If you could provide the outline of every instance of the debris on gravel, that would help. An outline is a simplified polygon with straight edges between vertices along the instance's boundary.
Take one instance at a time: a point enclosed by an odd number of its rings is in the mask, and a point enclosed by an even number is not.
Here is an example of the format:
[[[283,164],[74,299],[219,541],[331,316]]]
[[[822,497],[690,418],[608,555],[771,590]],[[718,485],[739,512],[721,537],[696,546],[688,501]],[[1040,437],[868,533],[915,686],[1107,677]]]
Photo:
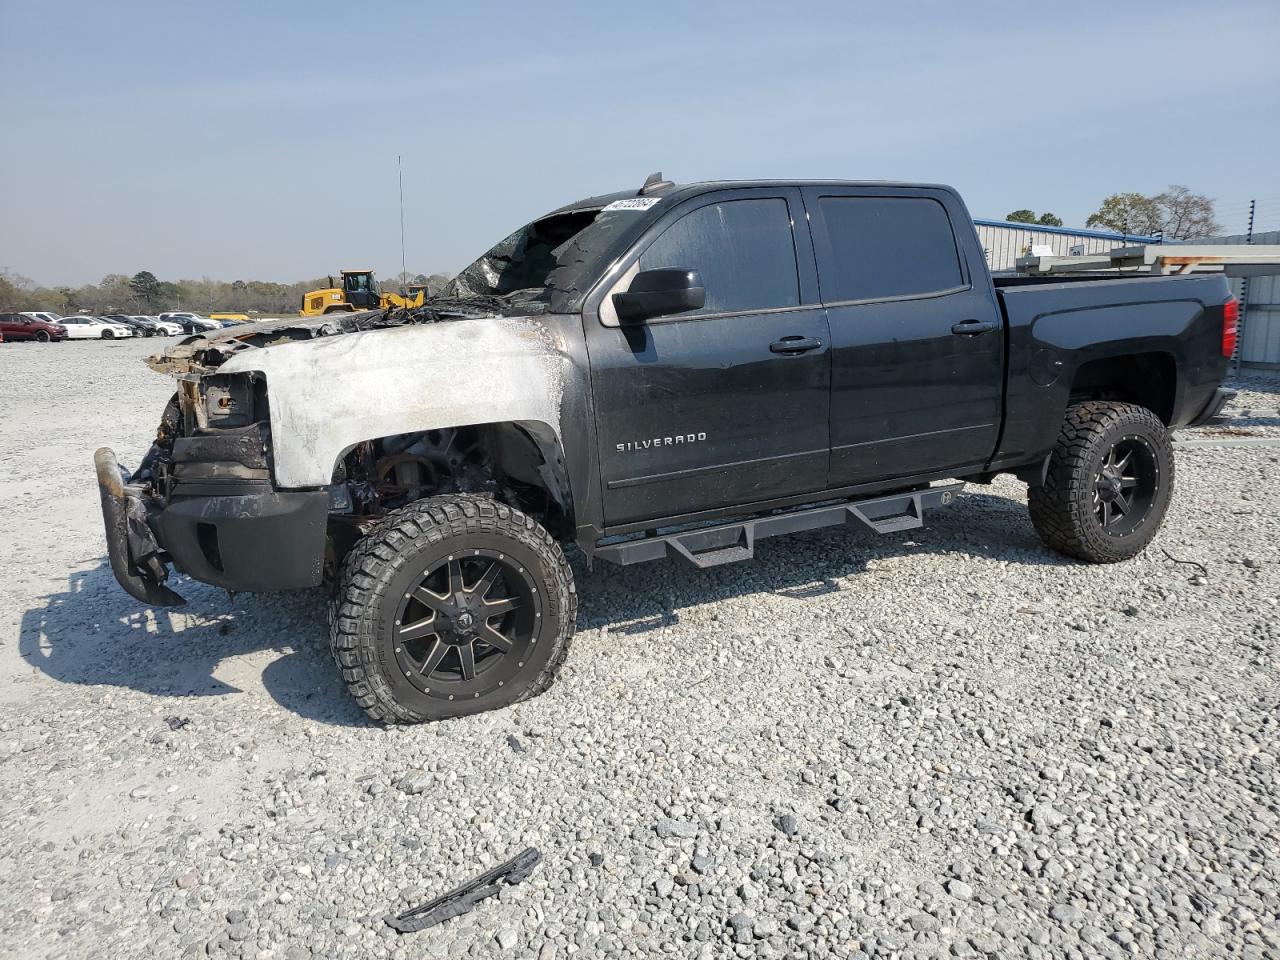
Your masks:
[[[186,608],[150,611],[123,594],[108,571],[90,454],[105,443],[136,464],[172,386],[139,363],[150,343],[125,341],[0,347],[0,483],[8,497],[0,528],[0,873],[0,953],[25,957],[403,958],[428,956],[613,957],[1274,957],[1280,944],[1280,446],[1178,448],[1177,487],[1165,526],[1150,550],[1122,565],[1083,566],[1047,552],[1032,533],[1023,486],[1006,477],[970,490],[923,529],[873,540],[852,531],[822,531],[760,543],[756,562],[697,572],[667,563],[625,569],[578,564],[579,630],[559,682],[545,695],[502,711],[417,727],[377,728],[351,702],[329,656],[323,594],[234,596],[185,580]],[[545,860],[528,880],[447,923],[401,937],[381,920],[495,865],[502,851],[538,846]],[[1235,428],[1280,437],[1280,378],[1250,377],[1226,420],[1187,434]]]

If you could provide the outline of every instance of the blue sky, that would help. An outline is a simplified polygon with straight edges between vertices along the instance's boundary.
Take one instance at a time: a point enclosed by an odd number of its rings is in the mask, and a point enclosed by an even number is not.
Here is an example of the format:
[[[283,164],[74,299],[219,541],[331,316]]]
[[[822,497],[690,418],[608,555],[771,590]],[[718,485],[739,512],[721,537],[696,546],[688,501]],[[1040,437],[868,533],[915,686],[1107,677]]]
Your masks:
[[[1123,190],[1155,192],[1176,181],[1218,198],[1224,224],[1238,226],[1249,197],[1280,198],[1280,57],[1280,3],[1260,2],[1129,4],[1107,3],[597,3],[34,3],[0,0],[0,47],[6,67],[0,102],[6,148],[0,152],[4,208],[0,266],[49,284],[91,282],[110,272],[290,281],[366,264],[389,276],[400,264],[396,155],[403,155],[409,269],[455,271],[518,224],[572,199],[639,184],[654,169],[678,180],[774,177],[928,180],[959,187],[975,216],[1000,217],[1018,206],[1050,211],[1080,225],[1105,194]]]

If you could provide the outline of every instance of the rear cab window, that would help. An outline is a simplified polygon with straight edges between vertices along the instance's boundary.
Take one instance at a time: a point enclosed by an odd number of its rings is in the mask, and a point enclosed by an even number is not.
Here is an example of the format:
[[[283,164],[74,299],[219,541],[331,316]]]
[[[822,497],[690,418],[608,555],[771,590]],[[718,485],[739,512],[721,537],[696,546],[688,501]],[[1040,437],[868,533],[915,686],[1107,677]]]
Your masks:
[[[816,198],[824,238],[817,238],[820,291],[824,303],[929,297],[959,291],[967,287],[954,230],[944,205],[935,198],[904,196],[823,196]]]

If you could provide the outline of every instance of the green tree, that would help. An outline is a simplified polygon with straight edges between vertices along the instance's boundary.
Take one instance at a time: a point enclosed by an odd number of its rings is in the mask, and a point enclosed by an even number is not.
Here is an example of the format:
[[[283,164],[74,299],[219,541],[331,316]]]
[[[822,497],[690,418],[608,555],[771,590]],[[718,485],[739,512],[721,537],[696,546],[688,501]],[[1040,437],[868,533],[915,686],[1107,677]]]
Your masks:
[[[150,313],[153,302],[157,299],[159,288],[159,280],[149,271],[144,270],[137,273],[129,281],[129,286],[134,295],[139,306]]]
[[[1031,224],[1036,223],[1036,215],[1032,210],[1023,208],[1014,211],[1008,214],[1005,219],[1008,222]]]
[[[0,311],[7,312],[17,312],[22,305],[21,292],[15,283],[4,273],[0,273]]]
[[[1161,220],[1159,208],[1152,198],[1136,192],[1127,192],[1109,196],[1103,201],[1099,209],[1087,219],[1086,226],[1107,228],[1121,233],[1149,235],[1160,229]]]
[[[1047,212],[1038,216],[1030,209],[1022,208],[1009,213],[1004,220],[1008,222],[1049,226],[1063,226],[1063,221],[1054,214]]]

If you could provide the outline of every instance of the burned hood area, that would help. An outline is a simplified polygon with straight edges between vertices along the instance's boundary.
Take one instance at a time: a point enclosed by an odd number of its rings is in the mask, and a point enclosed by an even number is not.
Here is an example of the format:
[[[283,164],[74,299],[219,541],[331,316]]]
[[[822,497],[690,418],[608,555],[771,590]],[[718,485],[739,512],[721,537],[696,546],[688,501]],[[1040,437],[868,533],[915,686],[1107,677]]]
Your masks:
[[[492,317],[530,314],[527,305],[508,298],[489,296],[435,298],[429,305],[411,309],[398,308],[355,312],[340,312],[313,319],[298,318],[258,323],[248,329],[241,327],[225,329],[191,337],[160,354],[147,358],[146,363],[155,371],[177,376],[216,369],[233,356],[245,351],[322,338],[406,326]]]

